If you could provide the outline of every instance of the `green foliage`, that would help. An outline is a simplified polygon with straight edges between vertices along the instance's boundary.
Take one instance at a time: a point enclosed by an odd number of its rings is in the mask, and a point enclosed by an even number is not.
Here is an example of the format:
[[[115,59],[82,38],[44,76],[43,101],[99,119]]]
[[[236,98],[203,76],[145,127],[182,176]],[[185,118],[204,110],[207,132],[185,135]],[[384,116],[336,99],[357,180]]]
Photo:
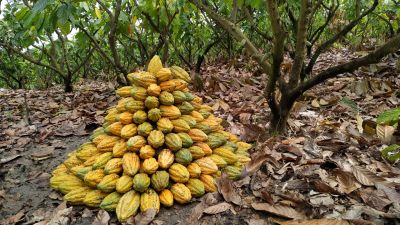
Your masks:
[[[382,124],[389,125],[397,127],[400,117],[400,107],[398,107],[384,112],[380,114],[379,115],[377,119],[377,123]]]
[[[400,158],[400,145],[396,144],[394,144],[384,148],[381,152],[382,156],[389,160],[389,161],[394,162],[398,161]]]
[[[138,67],[143,67],[154,54],[158,54],[171,65],[176,64],[184,65],[194,70],[199,62],[205,57],[209,60],[224,58],[231,59],[245,51],[243,45],[237,42],[195,6],[188,1],[182,0],[137,1],[101,0],[96,1],[52,0],[24,1],[2,1],[4,7],[0,13],[0,58],[0,87],[21,88],[43,88],[56,84],[67,84],[68,80],[72,82],[80,78],[102,78],[98,74],[107,74],[106,79],[116,80],[118,75],[129,72]],[[221,14],[237,23],[248,37],[258,46],[266,51],[271,51],[269,42],[264,40],[272,38],[271,25],[266,18],[268,14],[264,0],[218,0],[209,2]],[[373,0],[347,0],[343,1],[329,0],[324,2],[325,6],[317,6],[308,35],[310,46],[321,43],[331,37],[346,24],[357,17],[357,8],[362,12],[372,5]],[[351,44],[359,45],[367,40],[385,40],[400,28],[400,7],[393,1],[381,1],[376,10],[361,21],[346,37]],[[287,15],[287,11],[292,12],[295,18],[299,15],[300,1],[279,1],[278,7],[284,27],[293,27],[292,21]],[[327,21],[330,7],[337,2],[341,2],[331,21],[315,41],[311,40],[312,35]],[[115,23],[115,33],[111,34],[114,26],[109,13],[114,14],[117,2],[121,2],[121,9]],[[293,48],[295,39],[286,39]],[[110,35],[115,37],[114,45],[110,40]],[[22,53],[34,60],[28,60]],[[287,32],[295,32],[294,27]],[[14,46],[14,50],[6,46]],[[18,80],[24,80],[23,85]],[[116,52],[113,52],[113,44]]]

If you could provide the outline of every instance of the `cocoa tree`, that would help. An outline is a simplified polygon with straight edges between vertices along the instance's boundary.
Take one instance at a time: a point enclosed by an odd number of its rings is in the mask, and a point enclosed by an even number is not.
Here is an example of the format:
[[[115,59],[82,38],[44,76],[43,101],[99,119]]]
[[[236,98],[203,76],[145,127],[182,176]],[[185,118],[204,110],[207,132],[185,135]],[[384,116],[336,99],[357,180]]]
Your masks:
[[[317,85],[321,84],[328,79],[333,78],[344,73],[354,71],[360,67],[379,62],[385,56],[396,51],[400,48],[400,33],[396,35],[385,43],[363,57],[357,58],[341,64],[327,68],[318,73],[314,73],[314,66],[321,54],[326,51],[336,42],[345,36],[366,16],[375,10],[379,2],[376,0],[358,16],[340,29],[337,33],[323,41],[318,39],[331,21],[332,15],[328,15],[325,23],[321,26],[313,26],[313,17],[320,7],[326,7],[327,12],[334,13],[336,6],[340,2],[335,2],[330,6],[326,6],[323,0],[317,1],[301,0],[300,5],[296,7],[286,1],[266,0],[264,7],[260,7],[260,11],[266,10],[266,19],[270,24],[272,39],[266,37],[265,42],[272,46],[271,52],[264,52],[246,35],[238,24],[233,22],[215,7],[216,3],[206,0],[189,0],[194,4],[216,23],[233,37],[236,41],[240,43],[258,64],[260,68],[268,77],[265,83],[264,96],[268,102],[271,111],[270,124],[270,133],[286,133],[288,116],[292,107],[297,99],[306,91]],[[291,56],[293,63],[289,73],[282,73],[281,66],[286,54]],[[309,49],[310,59],[306,58],[308,42],[311,38],[315,51]],[[316,31],[310,33],[309,29],[317,27]],[[243,11],[251,6],[242,5]],[[313,35],[307,37],[308,32]]]

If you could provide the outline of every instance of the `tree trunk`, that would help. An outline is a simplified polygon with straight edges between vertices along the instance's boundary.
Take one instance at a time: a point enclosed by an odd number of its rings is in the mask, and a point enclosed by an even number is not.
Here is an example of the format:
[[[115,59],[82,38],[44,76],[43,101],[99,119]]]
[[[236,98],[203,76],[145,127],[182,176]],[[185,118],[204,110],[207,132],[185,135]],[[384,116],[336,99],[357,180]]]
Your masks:
[[[72,77],[68,75],[65,77],[64,78],[64,90],[67,94],[68,93],[73,91],[72,81]]]
[[[270,130],[269,128],[270,133],[274,135],[281,134],[286,134],[287,132],[287,120],[288,120],[290,113],[290,109],[291,107],[292,106],[288,107],[284,106],[286,107],[280,107],[280,108],[277,112],[271,111],[270,124]]]
[[[281,134],[286,134],[287,132],[287,121],[290,115],[290,113],[291,109],[295,102],[297,98],[292,98],[294,97],[284,94],[281,97],[281,101],[275,105],[277,106],[271,108],[270,127],[270,133],[274,135]]]

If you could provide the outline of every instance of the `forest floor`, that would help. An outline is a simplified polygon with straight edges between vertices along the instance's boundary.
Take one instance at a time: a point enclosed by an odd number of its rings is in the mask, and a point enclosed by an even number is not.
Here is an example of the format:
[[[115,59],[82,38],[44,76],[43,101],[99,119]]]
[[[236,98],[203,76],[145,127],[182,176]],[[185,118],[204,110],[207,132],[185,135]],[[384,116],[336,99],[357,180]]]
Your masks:
[[[289,123],[289,136],[285,138],[262,135],[268,127],[269,110],[265,101],[261,96],[265,78],[246,69],[254,67],[238,61],[235,65],[209,65],[204,69],[205,91],[199,93],[214,109],[216,114],[224,119],[224,126],[245,141],[256,143],[251,155],[255,160],[247,167],[242,179],[233,183],[223,178],[219,183],[219,193],[209,194],[186,205],[175,205],[170,209],[162,208],[151,224],[242,224],[257,225],[278,224],[289,219],[314,219],[327,218],[344,219],[357,224],[400,224],[400,164],[388,163],[381,155],[380,150],[385,146],[374,132],[374,122],[378,114],[386,110],[400,105],[400,73],[393,58],[388,58],[383,62],[328,81],[304,94],[294,107]],[[52,170],[66,159],[67,154],[88,140],[90,132],[102,124],[105,111],[108,107],[114,105],[118,98],[114,93],[115,86],[108,82],[82,81],[76,84],[74,93],[62,93],[60,86],[41,91],[33,90],[0,90],[0,224],[109,224],[118,224],[115,214],[79,206],[70,206],[62,202],[62,196],[48,187]],[[317,65],[320,71],[328,66],[362,54],[345,51],[327,53]],[[342,221],[335,224],[350,224]],[[323,224],[320,220],[314,224]],[[303,224],[313,224],[309,221]]]

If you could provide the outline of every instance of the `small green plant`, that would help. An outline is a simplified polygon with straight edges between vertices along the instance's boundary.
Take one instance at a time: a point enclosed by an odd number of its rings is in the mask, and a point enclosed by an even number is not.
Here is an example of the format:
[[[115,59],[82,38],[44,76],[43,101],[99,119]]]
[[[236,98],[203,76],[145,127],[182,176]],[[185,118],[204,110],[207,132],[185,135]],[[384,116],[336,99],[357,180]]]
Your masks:
[[[400,107],[398,107],[384,112],[379,115],[377,119],[377,123],[379,124],[383,124],[392,126],[396,128],[397,128],[399,122],[400,116]]]
[[[396,144],[393,144],[385,148],[381,151],[382,156],[389,160],[389,161],[394,162],[398,161],[400,158],[400,145]]]
[[[379,115],[377,119],[377,123],[380,124],[391,126],[395,128],[397,128],[399,123],[400,117],[400,107],[399,107],[383,112]],[[392,144],[381,151],[382,156],[389,160],[389,161],[394,162],[398,161],[400,158],[400,145],[396,144]]]

